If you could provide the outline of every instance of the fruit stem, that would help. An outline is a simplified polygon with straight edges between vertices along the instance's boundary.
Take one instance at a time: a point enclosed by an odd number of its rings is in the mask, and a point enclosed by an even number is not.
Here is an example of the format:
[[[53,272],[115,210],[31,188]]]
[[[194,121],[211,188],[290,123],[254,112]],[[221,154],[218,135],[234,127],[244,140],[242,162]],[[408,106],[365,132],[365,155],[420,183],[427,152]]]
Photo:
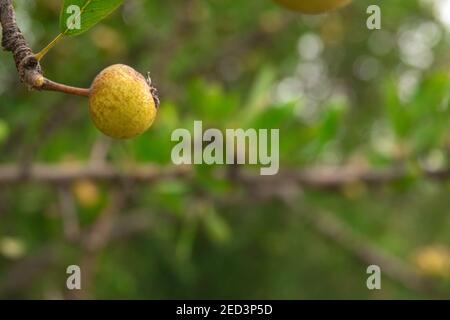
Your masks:
[[[41,61],[41,60],[56,44],[61,40],[64,35],[64,33],[61,33],[53,40],[42,50],[39,53],[35,54],[35,59],[36,57],[37,61]]]
[[[60,92],[67,94],[75,95],[80,96],[89,97],[90,93],[90,89],[81,88],[69,86],[51,81],[52,80],[45,79],[43,84],[39,87],[39,90],[53,91]]]

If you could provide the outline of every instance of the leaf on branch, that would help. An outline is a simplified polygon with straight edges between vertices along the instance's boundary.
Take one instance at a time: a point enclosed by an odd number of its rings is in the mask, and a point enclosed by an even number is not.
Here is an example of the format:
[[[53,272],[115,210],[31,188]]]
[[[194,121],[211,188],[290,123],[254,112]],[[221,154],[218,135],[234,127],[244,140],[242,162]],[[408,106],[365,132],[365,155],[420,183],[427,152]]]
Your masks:
[[[69,36],[75,36],[84,33],[109,15],[114,11],[122,4],[124,0],[64,0],[63,7],[60,16],[60,30],[62,34]]]

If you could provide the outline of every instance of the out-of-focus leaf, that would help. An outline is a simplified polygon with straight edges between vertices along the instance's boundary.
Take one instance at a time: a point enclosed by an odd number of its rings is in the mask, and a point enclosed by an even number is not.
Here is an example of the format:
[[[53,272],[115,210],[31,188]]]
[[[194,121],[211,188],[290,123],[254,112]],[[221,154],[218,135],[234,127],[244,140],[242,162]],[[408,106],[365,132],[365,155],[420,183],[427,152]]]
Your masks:
[[[0,120],[0,144],[7,139],[7,138],[9,134],[9,127],[7,123],[1,119]]]
[[[311,140],[309,145],[304,148],[304,152],[310,157],[315,157],[321,154],[331,142],[335,142],[342,127],[342,122],[348,108],[342,101],[331,101],[330,103],[323,112],[318,122],[311,127]]]
[[[342,119],[347,109],[346,106],[341,103],[332,103],[327,109],[324,113],[321,120],[319,132],[319,141],[322,145],[328,142],[336,137],[339,131]]]
[[[298,122],[294,112],[295,105],[291,103],[286,104],[274,106],[266,109],[254,117],[250,123],[249,122],[249,127],[260,129],[281,129],[286,127],[294,122]]]
[[[197,79],[191,82],[187,88],[188,100],[188,107],[197,119],[201,119],[205,124],[218,127],[231,117],[235,115],[235,111],[239,106],[239,100],[237,96],[231,93],[225,92],[223,88],[218,84],[210,83],[206,83],[205,81]]]
[[[204,214],[203,219],[204,226],[207,233],[211,239],[215,242],[219,244],[223,244],[229,241],[231,237],[231,231],[230,227],[224,218],[216,212],[214,208],[209,208],[209,210]]]
[[[398,96],[397,87],[397,83],[394,79],[389,79],[386,83],[384,88],[385,94],[385,99],[384,103],[387,111],[388,118],[396,134],[400,137],[404,137],[407,133],[410,127],[410,122],[408,114],[405,111]]]
[[[189,261],[192,255],[193,248],[197,232],[198,220],[194,218],[186,218],[186,221],[182,228],[175,251],[177,259],[183,262]]]
[[[254,82],[246,102],[245,108],[245,112],[241,112],[247,117],[243,119],[250,119],[257,114],[263,109],[267,107],[270,96],[271,90],[275,80],[275,73],[272,67],[266,67],[261,70]]]

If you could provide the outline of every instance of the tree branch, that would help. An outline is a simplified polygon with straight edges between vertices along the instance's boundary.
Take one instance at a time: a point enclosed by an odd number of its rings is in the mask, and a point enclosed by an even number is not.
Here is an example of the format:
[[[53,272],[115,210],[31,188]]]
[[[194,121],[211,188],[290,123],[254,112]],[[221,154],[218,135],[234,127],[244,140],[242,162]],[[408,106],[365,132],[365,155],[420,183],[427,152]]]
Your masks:
[[[2,47],[13,54],[14,59],[19,75],[20,80],[31,89],[62,92],[68,94],[87,96],[89,95],[89,89],[77,88],[57,83],[45,78],[39,62],[26,40],[17,24],[14,8],[11,0],[0,0],[0,23],[2,27]]]
[[[11,52],[13,55],[15,62],[21,81],[27,84],[31,87],[38,87],[42,86],[44,80],[42,70],[39,63],[33,53],[17,24],[14,9],[12,4],[12,0],[0,0],[0,21],[3,29],[2,36],[2,45],[5,50]]]
[[[347,166],[343,167],[322,167],[306,168],[302,170],[285,170],[274,176],[260,176],[258,171],[252,170],[239,170],[235,171],[236,179],[239,183],[258,184],[263,182],[267,185],[280,186],[294,183],[304,187],[328,190],[332,191],[351,184],[360,183],[370,186],[379,186],[413,177],[422,177],[436,182],[450,180],[450,167],[438,170],[433,170],[426,168],[421,168],[413,172],[403,167],[394,167],[386,169],[363,169]],[[111,165],[105,163],[91,166],[79,163],[53,165],[35,164],[30,166],[25,169],[18,165],[0,165],[0,185],[7,185],[27,182],[55,184],[68,183],[81,179],[88,179],[115,182],[130,181],[140,183],[145,183],[168,178],[189,178],[193,176],[193,169],[189,166],[178,166],[162,167],[151,165],[142,165],[120,170]],[[227,178],[227,170],[218,168],[213,174],[219,178]]]
[[[24,182],[31,182],[57,184],[72,182],[83,178],[87,179],[109,181],[121,183],[124,180],[131,180],[135,182],[149,182],[170,177],[187,176],[191,172],[190,168],[184,167],[161,168],[161,167],[149,165],[138,167],[128,170],[119,170],[110,165],[102,165],[88,166],[81,164],[44,165],[36,164],[24,170],[21,166],[13,165],[8,165],[0,166],[0,184],[12,184]]]

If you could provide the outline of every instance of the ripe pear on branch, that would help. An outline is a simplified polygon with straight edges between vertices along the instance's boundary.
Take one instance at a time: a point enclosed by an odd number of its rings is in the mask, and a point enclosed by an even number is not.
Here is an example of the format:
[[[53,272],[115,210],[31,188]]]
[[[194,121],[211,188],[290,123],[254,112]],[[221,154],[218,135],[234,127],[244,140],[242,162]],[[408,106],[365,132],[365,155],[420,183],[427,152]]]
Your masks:
[[[159,104],[159,99],[157,91],[153,86],[150,78],[146,78],[131,67],[121,64],[111,66],[102,71],[95,79],[89,89],[74,87],[52,81],[44,77],[40,62],[53,47],[65,36],[74,36],[85,32],[120,6],[124,0],[104,0],[64,1],[62,9],[60,25],[61,33],[42,50],[36,54],[30,48],[17,24],[12,0],[0,0],[0,21],[3,31],[2,46],[6,51],[10,51],[13,55],[20,78],[30,89],[54,91],[88,97],[91,117],[96,127],[105,134],[116,139],[127,139],[135,137],[146,131],[154,122]],[[71,24],[66,21],[81,21],[76,24],[80,28],[70,28]],[[67,10],[73,8],[78,8],[78,10]]]

